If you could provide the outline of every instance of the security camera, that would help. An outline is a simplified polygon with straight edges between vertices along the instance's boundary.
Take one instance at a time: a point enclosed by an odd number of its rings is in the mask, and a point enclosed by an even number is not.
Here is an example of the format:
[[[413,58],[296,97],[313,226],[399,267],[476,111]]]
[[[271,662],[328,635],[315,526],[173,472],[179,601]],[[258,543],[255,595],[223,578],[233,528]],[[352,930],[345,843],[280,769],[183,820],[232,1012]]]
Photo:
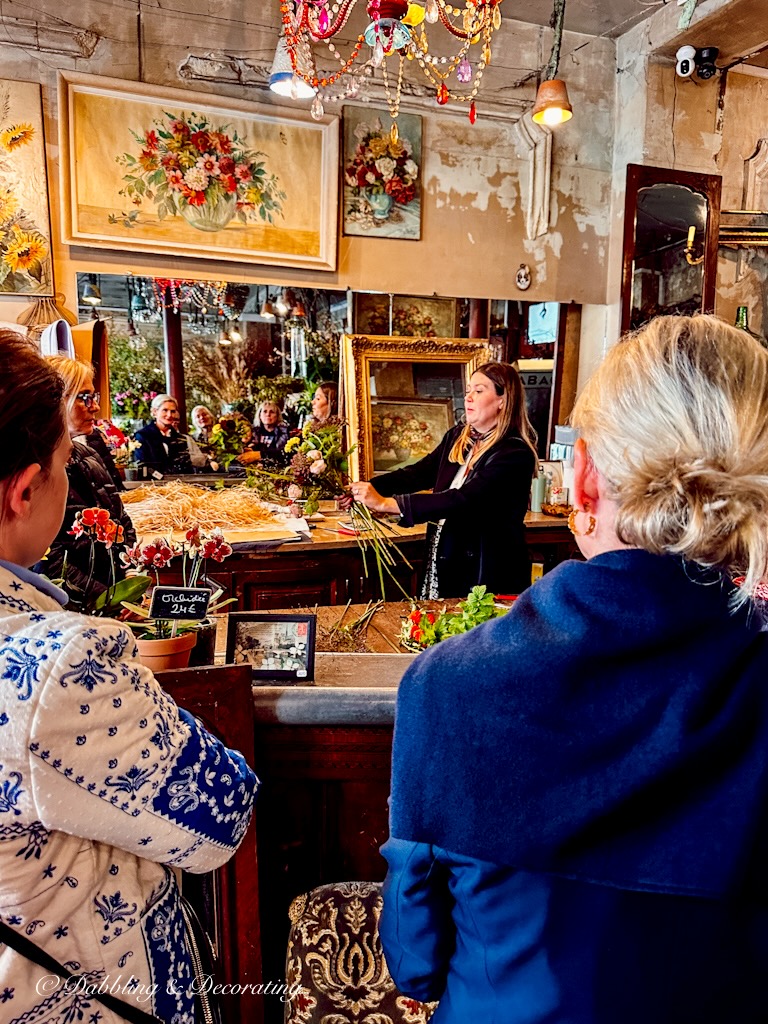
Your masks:
[[[697,49],[695,59],[696,69],[698,77],[705,80],[713,77],[717,70],[715,62],[720,50],[715,46]]]
[[[691,76],[695,69],[695,60],[697,52],[696,48],[690,45],[684,45],[677,50],[676,55],[676,71],[677,75],[683,78],[687,78]]]

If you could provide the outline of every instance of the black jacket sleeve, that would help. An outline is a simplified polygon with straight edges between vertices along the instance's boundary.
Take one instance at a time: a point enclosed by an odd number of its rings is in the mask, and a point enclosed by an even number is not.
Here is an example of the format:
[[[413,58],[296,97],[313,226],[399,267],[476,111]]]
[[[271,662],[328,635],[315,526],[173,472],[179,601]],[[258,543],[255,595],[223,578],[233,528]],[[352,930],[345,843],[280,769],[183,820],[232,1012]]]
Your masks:
[[[473,466],[461,487],[450,490],[450,480],[446,489],[427,494],[423,493],[408,493],[395,496],[402,513],[403,525],[409,526],[419,523],[443,519],[456,512],[466,513],[476,508],[479,514],[496,506],[503,508],[508,501],[519,497],[518,491],[527,496],[531,483],[535,460],[532,451],[522,441],[517,444],[507,440],[498,443]]]
[[[417,462],[409,466],[375,477],[372,484],[383,497],[390,497],[406,493],[430,489],[436,486],[441,465],[447,457],[457,435],[457,428],[452,428],[444,436],[437,448]]]

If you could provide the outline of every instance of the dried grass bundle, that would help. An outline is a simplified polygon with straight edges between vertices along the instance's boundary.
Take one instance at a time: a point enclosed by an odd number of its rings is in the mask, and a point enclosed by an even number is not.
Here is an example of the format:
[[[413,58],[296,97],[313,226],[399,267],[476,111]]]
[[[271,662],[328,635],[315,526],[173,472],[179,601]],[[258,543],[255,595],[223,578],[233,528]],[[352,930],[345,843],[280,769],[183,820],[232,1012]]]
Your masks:
[[[171,481],[161,485],[141,486],[124,494],[123,499],[138,535],[168,534],[174,531],[182,532],[197,526],[206,531],[215,528],[245,529],[268,525],[274,526],[280,523],[274,512],[249,489],[242,487],[227,488],[215,491],[178,481]]]

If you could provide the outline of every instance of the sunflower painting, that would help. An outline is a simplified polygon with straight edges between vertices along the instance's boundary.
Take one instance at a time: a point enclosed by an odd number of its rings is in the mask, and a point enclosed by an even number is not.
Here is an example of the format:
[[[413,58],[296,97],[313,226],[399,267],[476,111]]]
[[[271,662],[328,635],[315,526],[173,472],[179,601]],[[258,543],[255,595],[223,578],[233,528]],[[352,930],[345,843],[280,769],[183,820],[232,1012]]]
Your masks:
[[[51,256],[51,241],[40,88],[38,84],[0,80],[0,294],[50,296],[54,295]]]

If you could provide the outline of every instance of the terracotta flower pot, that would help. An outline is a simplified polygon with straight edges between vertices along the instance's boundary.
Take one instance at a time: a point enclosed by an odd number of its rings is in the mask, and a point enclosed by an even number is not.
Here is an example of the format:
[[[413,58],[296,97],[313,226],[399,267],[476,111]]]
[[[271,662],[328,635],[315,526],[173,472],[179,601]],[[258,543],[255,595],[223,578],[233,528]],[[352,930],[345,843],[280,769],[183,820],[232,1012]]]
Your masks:
[[[174,637],[163,639],[137,639],[139,659],[143,664],[154,672],[166,669],[187,667],[191,652],[197,641],[197,632],[189,632]]]

